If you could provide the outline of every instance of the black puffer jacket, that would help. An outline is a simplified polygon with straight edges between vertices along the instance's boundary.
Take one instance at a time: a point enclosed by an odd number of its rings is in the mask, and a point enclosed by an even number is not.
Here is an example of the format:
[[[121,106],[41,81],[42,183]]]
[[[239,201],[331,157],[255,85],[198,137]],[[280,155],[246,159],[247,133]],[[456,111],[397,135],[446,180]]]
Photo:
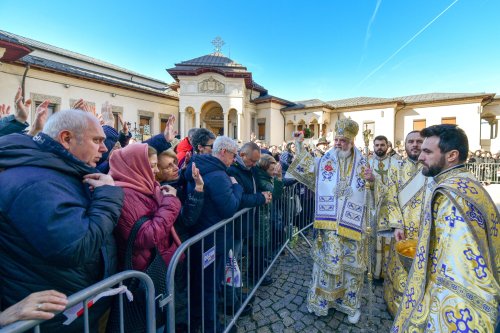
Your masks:
[[[57,142],[42,133],[33,138],[29,136],[17,134],[0,137],[0,169],[4,169],[0,174],[0,293],[2,310],[19,301],[34,292],[50,289],[54,289],[69,295],[73,294],[91,285],[116,272],[116,247],[112,233],[121,212],[123,193],[121,188],[112,186],[101,186],[90,192],[88,186],[82,183],[83,175],[98,172],[74,157]],[[59,331],[72,332],[81,329],[81,319],[68,326],[55,328],[55,322],[61,323],[65,318],[59,314],[46,328],[41,327],[43,332]],[[91,316],[91,324],[95,322],[95,318],[101,315],[107,302],[99,301],[90,312]]]
[[[240,204],[240,209],[257,207],[265,204],[265,196],[261,193],[256,191],[256,184],[254,178],[253,172],[251,168],[246,167],[242,159],[239,155],[236,155],[236,161],[229,167],[228,172],[229,176],[233,176],[236,180],[243,188],[244,192]]]

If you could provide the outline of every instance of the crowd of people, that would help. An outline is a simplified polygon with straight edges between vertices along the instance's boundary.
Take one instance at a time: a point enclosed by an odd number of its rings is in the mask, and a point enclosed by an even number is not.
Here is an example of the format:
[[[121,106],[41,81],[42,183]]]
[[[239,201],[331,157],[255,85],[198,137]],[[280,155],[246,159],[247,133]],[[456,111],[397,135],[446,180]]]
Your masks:
[[[188,323],[192,331],[217,332],[224,330],[224,325],[217,320],[218,302],[221,295],[228,248],[236,258],[263,252],[265,248],[273,247],[273,205],[282,195],[284,187],[298,181],[314,190],[314,212],[310,211],[314,231],[312,280],[306,303],[309,311],[319,316],[328,315],[330,307],[347,314],[349,323],[356,324],[361,316],[361,291],[366,274],[384,283],[384,295],[389,311],[395,318],[393,332],[445,332],[465,326],[478,332],[492,332],[496,325],[500,292],[498,275],[500,262],[498,228],[500,217],[488,194],[464,166],[468,158],[468,142],[465,132],[453,125],[436,125],[406,135],[403,157],[390,147],[390,143],[383,134],[373,138],[373,152],[366,157],[353,143],[360,126],[350,119],[341,119],[336,123],[333,143],[321,138],[315,145],[305,143],[303,131],[295,133],[292,141],[270,147],[258,140],[240,143],[226,136],[216,136],[205,128],[190,129],[186,138],[176,138],[174,115],[169,118],[164,131],[141,143],[134,143],[127,123],[120,119],[120,128],[116,130],[110,105],[104,104],[100,114],[81,99],[69,110],[59,111],[48,117],[48,101],[37,106],[32,126],[27,123],[31,101],[23,99],[22,89],[18,89],[12,114],[9,106],[0,105],[0,292],[0,327],[22,319],[53,319],[43,324],[44,332],[59,331],[64,318],[56,314],[65,308],[67,297],[127,267],[127,247],[132,233],[135,238],[131,260],[131,269],[146,271],[157,254],[168,267],[179,245],[245,208],[259,208],[237,225],[231,224],[194,245],[176,277],[176,284],[182,287],[179,293],[190,306],[190,323],[179,320],[178,331],[187,331]],[[90,331],[103,331],[112,303],[109,298],[96,303],[90,312]],[[419,243],[411,271],[405,269],[396,249],[400,243],[409,239]],[[247,258],[249,275],[263,276],[267,258]],[[232,311],[244,302],[246,294],[232,291]],[[476,152],[469,162],[492,163],[491,155]],[[79,332],[84,327],[81,319],[64,328],[66,332]],[[203,265],[207,250],[214,246],[214,264]],[[259,283],[270,286],[274,280],[266,275]],[[250,302],[241,315],[249,314],[253,310]],[[370,227],[378,237],[370,243]],[[132,232],[138,220],[143,222],[138,231]],[[366,207],[375,211],[373,220]]]
[[[65,304],[67,297],[127,267],[126,249],[135,224],[141,219],[145,220],[135,235],[131,263],[131,269],[146,271],[157,252],[168,266],[180,243],[246,208],[262,207],[256,216],[251,216],[245,226],[234,230],[238,237],[225,237],[233,231],[218,232],[214,240],[194,244],[189,263],[192,327],[204,325],[206,331],[221,330],[220,323],[214,321],[217,306],[211,303],[220,292],[218,281],[224,281],[225,247],[219,245],[227,241],[236,258],[242,255],[242,242],[249,243],[256,252],[270,245],[271,204],[281,196],[283,186],[281,165],[270,152],[254,142],[238,143],[227,136],[216,136],[205,128],[191,129],[181,141],[176,136],[174,115],[169,119],[164,132],[154,136],[142,143],[133,143],[127,123],[120,119],[120,130],[114,128],[111,106],[104,104],[100,115],[80,98],[69,110],[59,111],[48,117],[48,101],[37,106],[33,126],[27,123],[31,100],[24,101],[19,88],[12,114],[9,106],[0,105],[0,185],[2,189],[0,225],[1,281],[1,326],[23,319],[49,319]],[[111,304],[110,300],[100,300],[92,309],[90,318],[91,330],[97,330]],[[216,244],[216,264],[200,268],[202,251]],[[264,272],[264,261],[254,257],[248,270],[258,279]],[[43,325],[44,331],[57,331],[64,319],[60,315]],[[68,331],[78,331],[83,327],[80,319],[64,329]],[[185,270],[176,282],[186,287]],[[268,285],[274,282],[267,276],[260,284]],[[251,304],[242,314],[249,314]],[[243,302],[238,298],[235,307]],[[257,223],[256,230],[248,230]]]

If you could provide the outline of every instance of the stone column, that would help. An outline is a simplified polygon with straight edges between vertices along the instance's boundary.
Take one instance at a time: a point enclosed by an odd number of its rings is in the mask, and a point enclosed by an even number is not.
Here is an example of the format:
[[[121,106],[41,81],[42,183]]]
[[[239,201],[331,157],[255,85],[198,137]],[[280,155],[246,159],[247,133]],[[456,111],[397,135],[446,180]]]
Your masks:
[[[242,118],[243,114],[239,112],[237,114],[237,140],[243,141],[242,140]]]
[[[294,130],[295,132],[298,131],[298,125],[296,124],[294,124]]]
[[[181,138],[184,138],[185,136],[186,131],[185,130],[185,111],[179,111],[179,133]]]
[[[225,136],[229,136],[228,119],[228,112],[224,112],[224,109],[223,112],[223,116],[224,120],[223,125],[223,135]]]
[[[201,111],[197,110],[195,110],[195,128],[200,128],[200,117]]]

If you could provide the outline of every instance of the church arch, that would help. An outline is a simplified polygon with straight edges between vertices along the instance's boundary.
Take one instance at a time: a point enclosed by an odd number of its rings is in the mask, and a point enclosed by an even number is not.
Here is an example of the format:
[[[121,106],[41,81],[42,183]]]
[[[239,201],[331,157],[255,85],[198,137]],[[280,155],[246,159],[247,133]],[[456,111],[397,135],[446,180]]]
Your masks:
[[[224,116],[222,106],[218,102],[214,101],[208,101],[202,105],[201,110],[202,127],[204,127],[211,131],[216,135],[222,135],[224,126]]]

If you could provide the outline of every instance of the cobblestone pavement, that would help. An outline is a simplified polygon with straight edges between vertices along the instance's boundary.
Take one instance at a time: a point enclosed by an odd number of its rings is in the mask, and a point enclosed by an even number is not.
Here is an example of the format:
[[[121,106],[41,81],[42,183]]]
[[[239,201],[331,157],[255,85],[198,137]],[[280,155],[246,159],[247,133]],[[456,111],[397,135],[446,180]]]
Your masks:
[[[318,317],[308,311],[305,303],[310,282],[312,267],[312,261],[309,255],[310,249],[306,242],[301,237],[292,251],[301,259],[300,263],[296,260],[285,250],[272,268],[271,275],[275,280],[272,285],[265,287],[260,287],[256,293],[253,305],[253,313],[248,316],[239,318],[236,324],[238,333],[248,332],[257,333],[284,332],[284,333],[301,332],[313,333],[318,332],[375,332],[380,333],[389,332],[392,324],[392,319],[387,311],[383,296],[383,286],[375,286],[375,297],[372,309],[372,328],[366,328],[367,319],[370,312],[367,305],[367,296],[363,296],[360,321],[355,325],[349,324],[346,314],[330,309],[328,316]],[[367,289],[363,295],[368,295]]]

